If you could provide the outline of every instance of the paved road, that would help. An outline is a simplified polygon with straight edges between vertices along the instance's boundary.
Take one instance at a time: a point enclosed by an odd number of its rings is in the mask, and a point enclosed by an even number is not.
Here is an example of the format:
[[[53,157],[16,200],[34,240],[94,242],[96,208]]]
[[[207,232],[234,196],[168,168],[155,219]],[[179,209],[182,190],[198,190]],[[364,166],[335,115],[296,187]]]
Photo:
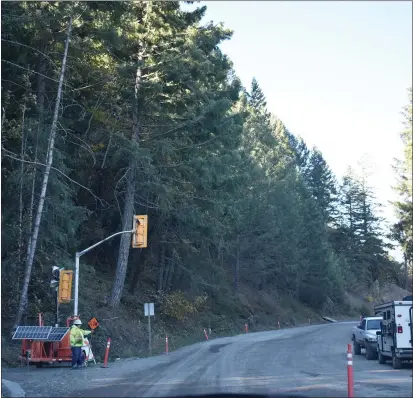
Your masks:
[[[309,396],[347,397],[347,368],[346,349],[350,339],[350,331],[354,323],[341,323],[311,326],[267,332],[254,333],[202,342],[160,357],[111,363],[108,369],[95,368],[73,371],[66,369],[43,369],[7,371],[2,377],[15,381],[22,380],[22,385],[29,396],[120,397],[145,396],[152,397],[217,393],[292,393]],[[379,365],[377,361],[367,361],[363,355],[354,357],[355,397],[412,397],[412,368],[409,364],[403,370],[393,370],[391,364]]]

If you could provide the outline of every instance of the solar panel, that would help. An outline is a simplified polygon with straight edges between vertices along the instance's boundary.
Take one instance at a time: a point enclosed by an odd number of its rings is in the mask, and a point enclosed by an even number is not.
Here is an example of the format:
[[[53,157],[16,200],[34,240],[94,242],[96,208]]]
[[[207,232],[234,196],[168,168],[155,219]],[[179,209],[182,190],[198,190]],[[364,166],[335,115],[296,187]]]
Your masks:
[[[61,341],[70,329],[71,328],[65,327],[52,327],[52,330],[51,330],[47,339],[49,341]]]
[[[13,336],[12,339],[20,339],[41,340],[47,340],[50,332],[52,328],[51,326],[18,326],[16,331]]]

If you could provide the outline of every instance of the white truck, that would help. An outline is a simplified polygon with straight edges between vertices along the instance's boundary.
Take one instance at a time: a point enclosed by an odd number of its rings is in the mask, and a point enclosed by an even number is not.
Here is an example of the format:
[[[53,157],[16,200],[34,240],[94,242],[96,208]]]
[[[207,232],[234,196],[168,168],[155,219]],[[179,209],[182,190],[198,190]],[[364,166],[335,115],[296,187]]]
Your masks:
[[[374,317],[369,317],[363,318],[360,324],[352,328],[352,336],[354,351],[355,355],[361,355],[361,349],[365,347],[366,353],[366,357],[368,360],[377,359],[377,337],[376,332],[382,330],[380,325],[383,317],[378,316]]]
[[[413,327],[412,323],[413,313],[413,300],[404,300],[402,301],[392,301],[384,304],[376,305],[374,308],[376,315],[381,315],[383,319],[381,326],[381,330],[377,332],[378,339],[377,344],[378,360],[380,364],[384,364],[388,359],[392,360],[393,369],[401,369],[403,361],[413,361],[412,338],[412,331]]]

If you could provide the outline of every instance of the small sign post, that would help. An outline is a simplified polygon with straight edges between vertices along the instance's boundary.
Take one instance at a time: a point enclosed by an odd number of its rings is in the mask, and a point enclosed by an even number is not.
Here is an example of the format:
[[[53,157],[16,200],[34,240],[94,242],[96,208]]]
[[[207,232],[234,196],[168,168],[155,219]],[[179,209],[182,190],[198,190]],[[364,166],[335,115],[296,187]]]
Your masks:
[[[144,315],[148,317],[148,325],[149,345],[149,351],[150,357],[152,354],[151,335],[151,321],[150,323],[151,316],[154,316],[154,303],[144,303]]]

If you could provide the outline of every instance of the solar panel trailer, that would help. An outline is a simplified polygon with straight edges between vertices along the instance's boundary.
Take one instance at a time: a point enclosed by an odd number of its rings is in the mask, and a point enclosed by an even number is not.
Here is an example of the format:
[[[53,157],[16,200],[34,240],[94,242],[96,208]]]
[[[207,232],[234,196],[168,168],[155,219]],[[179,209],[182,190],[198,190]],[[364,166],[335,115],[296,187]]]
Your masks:
[[[41,326],[18,326],[12,338],[14,340],[22,340],[22,349],[18,359],[34,364],[38,367],[42,367],[44,364],[67,363],[71,363],[70,329],[69,324],[73,318],[67,318],[67,327],[59,327],[43,326],[42,316],[39,316],[39,323]],[[90,347],[89,341],[85,337],[85,345],[82,349],[85,360],[85,365],[90,360],[94,361],[94,357]]]

